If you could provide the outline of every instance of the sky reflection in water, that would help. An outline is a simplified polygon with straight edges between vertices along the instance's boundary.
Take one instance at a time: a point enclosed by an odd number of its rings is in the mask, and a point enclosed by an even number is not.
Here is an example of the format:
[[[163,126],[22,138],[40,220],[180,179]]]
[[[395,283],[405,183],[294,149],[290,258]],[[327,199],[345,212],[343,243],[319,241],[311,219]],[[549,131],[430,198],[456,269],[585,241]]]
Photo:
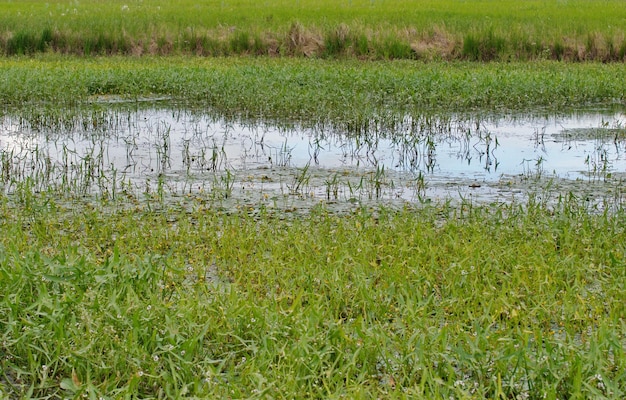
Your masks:
[[[410,180],[420,175],[425,181],[458,180],[486,183],[500,181],[503,177],[539,174],[552,175],[569,179],[586,179],[626,171],[626,156],[624,152],[626,115],[619,112],[590,112],[559,116],[471,117],[447,116],[426,118],[422,121],[409,120],[397,129],[358,136],[333,132],[277,128],[272,126],[232,123],[206,115],[163,109],[108,111],[98,118],[87,118],[70,125],[51,127],[36,126],[27,119],[8,115],[0,119],[0,146],[5,164],[10,157],[14,176],[52,164],[58,170],[95,168],[94,174],[112,174],[140,185],[158,176],[187,177],[199,182],[227,170],[240,176],[263,170],[263,179],[276,182],[272,175],[308,166],[320,173],[364,174],[383,169],[401,180],[403,176]]]

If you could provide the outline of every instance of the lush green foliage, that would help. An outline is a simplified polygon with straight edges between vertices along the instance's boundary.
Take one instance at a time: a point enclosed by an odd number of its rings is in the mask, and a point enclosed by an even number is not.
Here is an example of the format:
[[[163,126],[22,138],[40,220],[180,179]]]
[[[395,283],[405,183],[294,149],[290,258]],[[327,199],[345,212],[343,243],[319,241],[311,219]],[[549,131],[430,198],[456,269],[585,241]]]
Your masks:
[[[47,197],[27,195],[0,204],[0,393],[10,397],[89,396],[178,398],[184,396],[251,398],[387,397],[504,398],[625,397],[624,339],[626,236],[622,214],[590,214],[570,199],[550,210],[530,202],[525,206],[447,208],[443,206],[395,212],[362,210],[346,217],[329,214],[320,208],[304,218],[286,219],[261,212],[254,217],[242,212],[227,216],[203,207],[201,200],[183,209],[172,208],[158,213],[139,208],[113,211],[108,207],[67,207]]]
[[[566,107],[605,106],[624,102],[626,95],[626,70],[617,64],[564,64],[556,62],[529,63],[415,63],[407,61],[384,62],[328,61],[296,59],[248,58],[205,59],[201,58],[99,58],[87,59],[48,56],[34,59],[5,59],[0,61],[0,104],[11,107],[28,107],[25,118],[73,118],[70,109],[60,110],[57,106],[71,107],[86,101],[106,100],[107,96],[127,98],[167,97],[184,106],[209,107],[227,115],[303,122],[309,124],[330,124],[353,132],[362,129],[376,130],[375,124],[388,129],[412,113],[422,115],[425,111],[485,109],[496,111],[544,108],[556,110]]]
[[[0,2],[0,51],[6,54],[25,54],[44,51],[53,51],[80,54],[158,54],[189,53],[209,55],[244,54],[261,54],[339,56],[351,55],[368,58],[460,58],[481,60],[502,59],[517,59],[624,60],[626,49],[624,25],[626,10],[620,0],[590,1],[579,0],[559,1],[474,0],[470,1],[405,0],[392,2],[381,0],[300,0],[296,1],[276,0],[262,2],[246,0],[164,1],[102,1],[88,0],[79,2],[54,1]]]
[[[500,206],[438,205],[396,211],[363,209],[339,216],[321,207],[298,219],[267,211],[220,213],[202,193],[156,210],[127,193],[79,204],[38,192],[27,178],[0,200],[0,397],[19,398],[67,397],[210,398],[375,398],[626,398],[624,316],[626,312],[626,235],[620,201],[610,213],[592,212],[574,198],[563,199],[554,208],[534,203]],[[623,24],[626,13],[622,1],[445,1],[311,0],[259,2],[219,0],[197,2],[87,1],[0,1],[0,53],[12,55],[54,52],[87,55],[152,55],[148,57],[75,58],[49,55],[0,59],[0,113],[10,109],[36,126],[73,123],[86,102],[93,116],[110,101],[166,98],[183,107],[206,107],[230,117],[263,119],[374,134],[428,111],[549,109],[624,104],[626,70],[620,65],[550,62],[545,59],[623,61],[626,53]],[[179,54],[385,58],[434,59],[438,62],[246,58],[180,58]],[[442,60],[500,60],[489,65]],[[533,63],[503,62],[521,59],[545,60]]]

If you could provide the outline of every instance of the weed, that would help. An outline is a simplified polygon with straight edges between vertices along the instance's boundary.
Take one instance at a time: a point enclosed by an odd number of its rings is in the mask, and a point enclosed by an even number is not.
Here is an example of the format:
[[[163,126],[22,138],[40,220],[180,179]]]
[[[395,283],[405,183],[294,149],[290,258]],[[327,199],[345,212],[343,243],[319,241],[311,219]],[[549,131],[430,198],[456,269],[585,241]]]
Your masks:
[[[489,29],[486,33],[481,34],[477,36],[474,34],[467,34],[463,41],[462,56],[466,59],[474,61],[489,61],[496,60],[503,56],[504,51],[506,47],[506,40],[501,36],[495,33],[493,29]]]
[[[60,4],[53,8],[42,0],[8,5],[0,10],[0,21],[4,29],[4,39],[0,40],[0,51],[6,54],[30,54],[50,51],[73,54],[166,55],[194,54],[209,55],[259,55],[276,54],[298,56],[352,56],[372,58],[415,59],[420,53],[430,59],[523,60],[546,57],[545,49],[552,49],[551,58],[575,61],[582,58],[600,61],[614,61],[613,51],[620,52],[616,40],[623,40],[624,34],[621,23],[624,17],[624,10],[619,0],[609,0],[602,3],[576,1],[565,4],[532,0],[521,3],[509,0],[485,6],[482,1],[474,0],[461,5],[452,1],[406,1],[389,5],[369,0],[351,0],[348,5],[329,1],[300,0],[297,7],[279,0],[265,5],[262,11],[250,1],[226,4],[221,0],[212,0],[199,4],[185,0],[174,4],[160,0],[146,4],[138,3],[125,9],[120,8],[118,3],[105,3],[88,0],[74,7]]]
[[[244,54],[249,53],[253,46],[249,33],[239,31],[234,34],[230,41],[230,48],[233,53],[238,54]],[[261,47],[257,40],[257,46]]]
[[[355,54],[360,57],[368,56],[370,52],[370,46],[368,37],[364,34],[360,34],[353,38],[353,45]]]
[[[559,61],[563,59],[565,52],[565,48],[561,41],[559,40],[558,40],[553,43],[552,48],[552,54],[553,58]]]
[[[41,43],[35,35],[28,32],[23,31],[19,31],[14,34],[7,40],[6,51],[7,55],[21,55],[30,54],[34,53],[37,49],[38,45]]]
[[[308,162],[303,168],[298,169],[298,173],[293,177],[292,183],[287,185],[290,194],[299,196],[304,197],[308,190],[308,186],[310,178],[309,171],[310,164],[309,166]]]
[[[377,50],[382,56],[382,58],[389,59],[414,59],[416,56],[416,54],[408,43],[400,39],[392,37],[388,37]]]
[[[478,39],[472,34],[467,34],[463,41],[463,46],[462,53],[464,57],[470,60],[476,61],[480,60],[481,56],[480,44]]]
[[[120,209],[106,211],[59,204],[38,195],[19,205],[0,202],[0,290],[6,294],[0,301],[4,324],[1,390],[9,397],[91,396],[184,397],[254,397],[259,391],[298,398],[342,392],[350,396],[368,396],[396,390],[421,396],[537,397],[548,396],[624,396],[624,376],[613,372],[624,369],[623,339],[618,325],[622,301],[623,253],[614,244],[624,242],[623,214],[590,214],[577,196],[565,196],[552,209],[531,200],[524,204],[480,207],[467,202],[461,209],[441,204],[397,211],[357,209],[354,214],[338,216],[319,208],[311,214],[286,220],[266,214],[237,213],[226,215],[217,210],[166,208],[159,213]]]
[[[625,61],[626,59],[626,39],[624,40],[623,40],[620,46],[618,53],[618,61]]]
[[[345,24],[341,24],[335,29],[326,34],[324,38],[324,54],[327,56],[336,56],[345,55],[351,42],[351,35],[349,29]]]

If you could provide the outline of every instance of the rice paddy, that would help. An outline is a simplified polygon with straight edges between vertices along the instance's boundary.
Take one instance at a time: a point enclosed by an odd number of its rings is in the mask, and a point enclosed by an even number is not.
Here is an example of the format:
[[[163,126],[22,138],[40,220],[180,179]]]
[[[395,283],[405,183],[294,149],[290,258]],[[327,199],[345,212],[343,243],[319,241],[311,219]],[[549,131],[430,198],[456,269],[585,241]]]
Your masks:
[[[31,58],[0,58],[0,100],[5,108],[28,106],[27,118],[34,118],[38,115],[52,123],[56,120],[71,120],[77,105],[89,102],[167,98],[182,106],[210,108],[223,114],[246,118],[273,120],[274,124],[297,123],[349,130],[354,133],[362,129],[391,128],[408,113],[422,114],[424,110],[455,111],[479,110],[495,113],[511,111],[561,110],[595,106],[623,105],[626,94],[624,83],[626,72],[621,64],[542,62],[530,63],[429,63],[405,61],[362,62],[354,60],[339,61],[296,59],[252,58],[147,57],[143,58],[79,58],[48,55]],[[68,107],[63,112],[50,105]]]
[[[39,118],[27,119],[24,114],[6,115],[0,122],[0,182],[5,193],[15,193],[25,181],[37,192],[53,192],[61,196],[86,196],[114,200],[121,196],[172,199],[201,194],[213,200],[215,206],[233,208],[243,204],[261,205],[273,209],[308,210],[322,202],[335,211],[355,208],[355,204],[398,206],[435,201],[457,201],[468,196],[479,202],[507,202],[524,198],[531,186],[543,183],[584,192],[597,203],[621,201],[620,187],[624,178],[626,130],[623,126],[624,114],[611,109],[568,115],[541,114],[485,117],[481,114],[425,114],[417,119],[407,118],[391,132],[367,132],[357,135],[314,129],[275,127],[262,122],[244,124],[198,110],[172,110],[167,103],[157,102],[136,107],[123,103],[96,110],[89,108],[66,123],[43,123]]]
[[[626,46],[624,27],[625,9],[619,0],[589,1],[472,1],[468,2],[421,0],[390,1],[364,0],[321,1],[311,0],[258,2],[219,0],[170,2],[164,1],[110,1],[105,3],[88,1],[31,1],[25,4],[6,1],[0,3],[0,51],[8,55],[52,52],[85,55],[161,55],[184,54],[219,56],[238,55],[295,56],[333,58],[344,57],[367,59],[418,59],[519,60],[624,61]]]
[[[193,2],[87,1],[76,2],[0,2],[0,255],[0,399],[222,398],[547,399],[626,397],[626,234],[624,198],[626,128],[623,3],[616,1],[345,1]]]

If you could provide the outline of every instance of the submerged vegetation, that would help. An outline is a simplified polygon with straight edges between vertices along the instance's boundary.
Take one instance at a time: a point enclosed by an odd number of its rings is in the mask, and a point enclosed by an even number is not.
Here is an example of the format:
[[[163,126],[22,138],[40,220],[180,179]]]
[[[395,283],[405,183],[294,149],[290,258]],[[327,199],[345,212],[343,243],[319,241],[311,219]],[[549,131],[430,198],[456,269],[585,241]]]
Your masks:
[[[236,55],[268,55],[322,57],[357,57],[363,59],[401,59],[528,60],[545,59],[579,61],[624,61],[626,57],[626,40],[624,26],[626,12],[620,0],[590,1],[577,0],[561,1],[467,1],[408,0],[391,2],[380,0],[311,0],[258,2],[221,0],[171,2],[165,1],[58,1],[0,2],[0,52],[7,55],[52,52],[86,55],[161,55],[184,54],[219,56]]]

